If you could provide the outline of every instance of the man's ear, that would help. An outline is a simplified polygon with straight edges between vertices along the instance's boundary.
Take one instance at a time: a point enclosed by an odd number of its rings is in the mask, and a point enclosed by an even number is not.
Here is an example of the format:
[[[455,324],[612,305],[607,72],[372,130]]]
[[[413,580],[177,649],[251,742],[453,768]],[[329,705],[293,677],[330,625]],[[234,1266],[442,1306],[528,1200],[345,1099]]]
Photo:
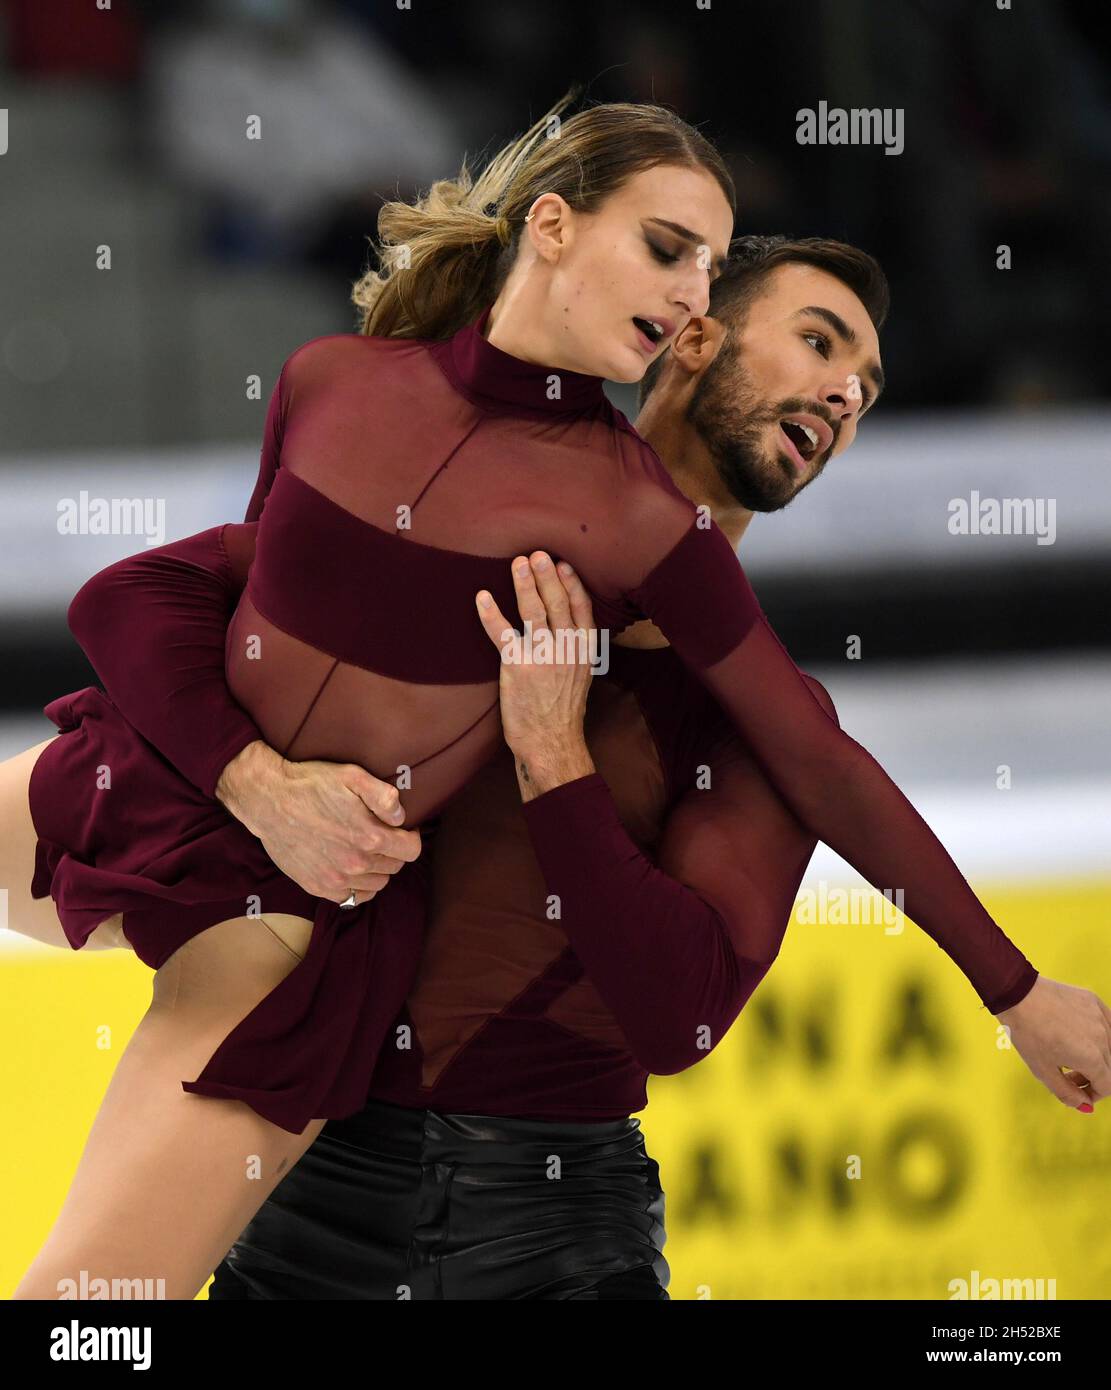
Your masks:
[[[725,325],[719,320],[708,315],[692,316],[670,345],[669,352],[676,358],[676,364],[687,376],[694,378],[702,375],[720,351],[727,332]]]

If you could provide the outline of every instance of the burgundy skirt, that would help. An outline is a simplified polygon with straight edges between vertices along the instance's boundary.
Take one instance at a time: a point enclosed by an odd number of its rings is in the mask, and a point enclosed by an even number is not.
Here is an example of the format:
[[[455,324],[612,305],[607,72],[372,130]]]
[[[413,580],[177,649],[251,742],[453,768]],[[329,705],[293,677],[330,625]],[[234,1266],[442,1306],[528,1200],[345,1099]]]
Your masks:
[[[37,758],[28,789],[37,842],[32,897],[53,897],[67,941],[78,950],[103,920],[122,912],[123,931],[139,958],[156,971],[184,941],[220,921],[267,912],[297,914],[315,923],[306,956],[225,1038],[198,1078],[181,1082],[186,1092],[242,1100],[268,1121],[297,1134],[314,1118],[341,1118],[362,1109],[379,1052],[405,1001],[420,961],[428,891],[428,848],[369,903],[348,911],[309,894],[275,867],[257,837],[179,774],[132,726],[104,692],[90,686],[50,702],[43,710],[61,732]]]

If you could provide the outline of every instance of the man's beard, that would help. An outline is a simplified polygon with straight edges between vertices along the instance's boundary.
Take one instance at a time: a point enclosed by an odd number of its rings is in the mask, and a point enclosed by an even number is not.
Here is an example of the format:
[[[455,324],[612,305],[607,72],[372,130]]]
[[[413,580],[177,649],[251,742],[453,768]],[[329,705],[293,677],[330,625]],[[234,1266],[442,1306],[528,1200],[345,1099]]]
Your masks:
[[[729,493],[745,508],[754,512],[771,512],[782,509],[824,468],[824,456],[815,470],[801,477],[785,451],[768,443],[769,436],[774,438],[781,417],[794,412],[810,412],[828,419],[828,413],[803,398],[790,398],[773,407],[759,399],[738,356],[726,342],[697,385],[686,415],[704,442]],[[836,437],[837,422],[830,422]]]

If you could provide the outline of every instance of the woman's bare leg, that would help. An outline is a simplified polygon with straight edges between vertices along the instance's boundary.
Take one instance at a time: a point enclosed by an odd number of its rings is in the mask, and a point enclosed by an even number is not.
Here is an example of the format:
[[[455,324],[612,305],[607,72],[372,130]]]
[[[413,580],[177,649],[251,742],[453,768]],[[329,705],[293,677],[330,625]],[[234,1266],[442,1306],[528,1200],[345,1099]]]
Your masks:
[[[0,893],[6,892],[7,913],[5,922],[2,898],[0,902],[0,926],[48,945],[73,949],[64,933],[51,898],[33,899],[30,891],[34,869],[37,838],[30,812],[28,789],[31,772],[40,754],[54,740],[49,739],[0,763]],[[118,914],[99,924],[81,949],[127,948],[128,944],[122,933],[122,916]]]
[[[161,1297],[192,1299],[261,1204],[316,1137],[324,1121],[314,1120],[297,1136],[264,1120],[243,1102],[184,1093],[180,1082],[196,1077],[230,1030],[297,965],[308,945],[313,923],[302,918],[268,913],[268,918],[238,918],[215,925],[183,944],[154,975],[153,1001],[123,1054],[100,1107],[63,1207],[46,1241],[12,1297],[19,1299],[57,1299],[65,1280],[137,1280],[165,1280]]]

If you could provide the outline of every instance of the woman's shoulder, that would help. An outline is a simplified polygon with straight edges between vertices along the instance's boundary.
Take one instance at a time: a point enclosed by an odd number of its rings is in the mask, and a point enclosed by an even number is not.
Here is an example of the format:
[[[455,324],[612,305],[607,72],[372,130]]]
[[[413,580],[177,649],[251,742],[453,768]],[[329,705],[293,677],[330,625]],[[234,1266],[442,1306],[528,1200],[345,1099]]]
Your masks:
[[[674,482],[668,470],[652,445],[642,436],[617,407],[611,406],[611,420],[615,438],[627,472],[640,480],[648,490],[647,495],[650,501],[654,490],[662,492],[667,499],[679,501],[689,508],[693,506]]]
[[[282,371],[302,377],[310,376],[315,372],[329,372],[348,364],[364,367],[369,358],[381,363],[400,362],[407,355],[422,352],[423,344],[417,340],[377,337],[355,332],[322,335],[308,340],[293,350],[286,359]]]
[[[382,410],[393,400],[405,400],[424,389],[428,372],[418,369],[417,356],[426,350],[417,340],[389,339],[351,332],[320,335],[301,344],[288,355],[282,367],[279,382],[283,404],[331,401],[359,399]]]

